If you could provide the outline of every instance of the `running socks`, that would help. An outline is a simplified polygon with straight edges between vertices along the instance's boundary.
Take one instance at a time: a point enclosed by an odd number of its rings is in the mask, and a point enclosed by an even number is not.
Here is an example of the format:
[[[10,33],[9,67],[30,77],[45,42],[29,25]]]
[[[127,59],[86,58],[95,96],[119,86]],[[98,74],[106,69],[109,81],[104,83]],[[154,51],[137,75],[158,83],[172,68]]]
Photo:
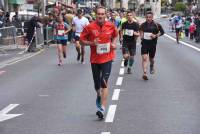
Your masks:
[[[130,68],[132,67],[134,62],[134,58],[132,56],[131,58],[130,56],[129,61],[128,63]]]

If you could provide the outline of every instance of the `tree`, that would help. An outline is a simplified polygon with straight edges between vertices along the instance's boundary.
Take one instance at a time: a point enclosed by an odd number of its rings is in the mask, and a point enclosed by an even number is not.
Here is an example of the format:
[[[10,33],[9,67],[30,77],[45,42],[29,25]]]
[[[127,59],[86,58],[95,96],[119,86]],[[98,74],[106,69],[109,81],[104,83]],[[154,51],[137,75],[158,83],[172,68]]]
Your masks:
[[[175,5],[175,10],[178,11],[185,11],[186,7],[186,5],[182,2],[177,2]]]

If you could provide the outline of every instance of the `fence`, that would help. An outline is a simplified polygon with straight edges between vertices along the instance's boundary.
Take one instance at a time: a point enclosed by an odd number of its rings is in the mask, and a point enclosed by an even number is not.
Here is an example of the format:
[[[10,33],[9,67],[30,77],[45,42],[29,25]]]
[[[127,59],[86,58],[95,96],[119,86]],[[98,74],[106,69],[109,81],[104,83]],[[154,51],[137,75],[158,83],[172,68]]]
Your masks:
[[[26,35],[25,31],[27,31],[27,29],[21,28],[17,28],[14,26],[10,26],[12,27],[6,27],[0,28],[0,52],[4,52],[5,53],[7,49],[15,49],[20,47],[24,48],[25,46]],[[53,28],[51,27],[44,27],[46,28],[40,27],[42,28],[35,28],[35,40],[36,46],[41,46],[45,44],[43,43],[48,43],[52,41],[54,39]]]
[[[0,49],[2,46],[9,45],[16,45],[16,28],[13,26],[9,27],[0,28]]]

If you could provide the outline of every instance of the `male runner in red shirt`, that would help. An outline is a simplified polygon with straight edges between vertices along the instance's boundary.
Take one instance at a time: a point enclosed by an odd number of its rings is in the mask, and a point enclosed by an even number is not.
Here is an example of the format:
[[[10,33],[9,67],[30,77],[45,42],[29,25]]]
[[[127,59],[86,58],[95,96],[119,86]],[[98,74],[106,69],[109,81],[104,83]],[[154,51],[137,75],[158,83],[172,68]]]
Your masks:
[[[93,22],[86,26],[81,34],[80,39],[84,45],[85,44],[86,44],[90,46],[91,50],[91,54],[90,59],[93,76],[95,88],[97,93],[97,97],[96,101],[97,109],[96,115],[101,119],[105,118],[104,117],[105,109],[107,101],[108,91],[108,81],[111,71],[112,66],[112,62],[115,56],[115,54],[114,50],[116,49],[116,45],[117,37],[118,33],[116,28],[113,23],[106,21],[106,9],[103,7],[98,7],[96,11],[96,15],[97,15],[96,21]]]

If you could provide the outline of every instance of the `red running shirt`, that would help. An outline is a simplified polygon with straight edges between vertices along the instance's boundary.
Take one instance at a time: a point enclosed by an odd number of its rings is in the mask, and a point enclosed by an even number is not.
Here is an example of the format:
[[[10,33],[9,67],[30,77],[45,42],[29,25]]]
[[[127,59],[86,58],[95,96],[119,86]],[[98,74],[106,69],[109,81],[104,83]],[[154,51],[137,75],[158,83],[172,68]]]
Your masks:
[[[107,21],[102,25],[104,26],[99,26],[95,20],[94,22],[93,22],[86,26],[81,34],[80,39],[81,40],[89,41],[93,42],[94,40],[98,38],[98,41],[99,45],[104,44],[109,44],[111,43],[113,38],[118,36],[118,32],[116,28],[113,23]],[[97,46],[90,46],[91,50],[90,61],[92,63],[100,64],[105,63],[114,59],[115,57],[115,52],[111,47],[110,50],[108,53],[98,54],[97,51]]]

